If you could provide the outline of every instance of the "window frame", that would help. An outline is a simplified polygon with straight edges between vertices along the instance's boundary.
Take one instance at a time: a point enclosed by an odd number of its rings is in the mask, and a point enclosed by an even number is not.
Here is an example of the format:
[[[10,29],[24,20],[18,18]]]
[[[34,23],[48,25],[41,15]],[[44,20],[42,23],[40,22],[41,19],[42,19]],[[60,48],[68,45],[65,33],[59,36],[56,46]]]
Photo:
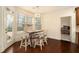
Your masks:
[[[35,29],[37,30],[41,30],[41,17],[35,17]],[[38,19],[37,20],[37,18],[38,18]],[[40,21],[39,22],[39,20],[40,20]],[[39,23],[39,24],[38,25],[38,23]],[[37,27],[38,27],[38,28],[37,29]]]
[[[19,13],[17,14],[17,31],[24,31],[24,26],[25,26],[25,19],[26,19],[26,16],[23,14],[22,13]],[[23,21],[24,23],[22,24],[22,22],[21,23],[19,22],[19,17],[21,16],[21,17],[24,17],[24,21]],[[22,29],[18,29],[19,26],[21,25],[21,26],[23,26],[23,28]],[[19,25],[19,24],[21,24]],[[22,20],[21,20],[22,21]]]

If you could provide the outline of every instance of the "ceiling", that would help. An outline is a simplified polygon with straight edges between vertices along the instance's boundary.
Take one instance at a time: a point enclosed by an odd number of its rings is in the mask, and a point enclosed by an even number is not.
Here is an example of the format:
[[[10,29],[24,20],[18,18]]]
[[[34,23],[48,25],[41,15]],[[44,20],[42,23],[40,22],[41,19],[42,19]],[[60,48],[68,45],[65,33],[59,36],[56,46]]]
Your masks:
[[[65,8],[71,8],[73,6],[21,6],[19,7],[25,9],[34,13],[45,13],[57,10]]]

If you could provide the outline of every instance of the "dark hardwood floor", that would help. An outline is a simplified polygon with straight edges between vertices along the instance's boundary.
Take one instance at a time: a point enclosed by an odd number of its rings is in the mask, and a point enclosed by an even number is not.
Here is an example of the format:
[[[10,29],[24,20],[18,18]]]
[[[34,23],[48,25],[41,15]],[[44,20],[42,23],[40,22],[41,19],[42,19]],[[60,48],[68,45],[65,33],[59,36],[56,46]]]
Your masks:
[[[19,48],[20,42],[17,42],[15,43],[4,51],[3,53],[78,53],[79,51],[79,46],[76,44],[65,41],[61,40],[49,39],[48,40],[48,45],[46,45],[44,46],[42,52],[39,47],[38,45],[36,48],[32,48],[28,46],[27,51],[24,50],[24,48],[20,48],[20,46]]]

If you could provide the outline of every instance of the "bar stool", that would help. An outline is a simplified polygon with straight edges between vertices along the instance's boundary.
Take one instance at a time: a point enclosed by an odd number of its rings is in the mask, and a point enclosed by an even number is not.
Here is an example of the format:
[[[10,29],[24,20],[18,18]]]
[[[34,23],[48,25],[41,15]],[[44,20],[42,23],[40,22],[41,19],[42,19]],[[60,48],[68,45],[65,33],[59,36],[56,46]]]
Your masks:
[[[40,35],[42,35],[43,41],[44,43],[48,44],[47,39],[48,41],[47,36],[47,32],[46,31],[42,31],[41,30]]]
[[[48,44],[47,39],[48,41],[47,37],[47,33],[45,32],[43,32],[44,39],[42,40],[47,44]]]
[[[34,49],[37,45],[40,46],[41,51],[42,49],[42,48],[44,45],[44,43],[41,35],[38,35],[38,38],[33,39],[34,43]]]
[[[20,48],[23,47],[25,47],[25,52],[27,50],[27,46],[30,45],[31,46],[29,34],[28,33],[24,33],[22,37],[20,38],[22,39],[20,44]]]

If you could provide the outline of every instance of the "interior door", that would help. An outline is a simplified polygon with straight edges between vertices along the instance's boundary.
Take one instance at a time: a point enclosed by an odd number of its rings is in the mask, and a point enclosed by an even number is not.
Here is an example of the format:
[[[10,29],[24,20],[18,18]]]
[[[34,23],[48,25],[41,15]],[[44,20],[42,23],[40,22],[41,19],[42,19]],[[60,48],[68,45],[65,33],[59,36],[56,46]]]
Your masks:
[[[12,27],[13,28],[12,24],[13,26],[13,16],[11,14],[7,14],[6,17],[7,22],[6,25],[7,23],[6,30],[7,38],[7,42],[11,41],[12,39],[13,31]]]
[[[4,21],[5,33],[5,35],[6,47],[9,47],[12,43],[13,45],[13,24],[14,16],[12,12],[9,8],[5,8],[4,15],[4,19],[5,17]]]

